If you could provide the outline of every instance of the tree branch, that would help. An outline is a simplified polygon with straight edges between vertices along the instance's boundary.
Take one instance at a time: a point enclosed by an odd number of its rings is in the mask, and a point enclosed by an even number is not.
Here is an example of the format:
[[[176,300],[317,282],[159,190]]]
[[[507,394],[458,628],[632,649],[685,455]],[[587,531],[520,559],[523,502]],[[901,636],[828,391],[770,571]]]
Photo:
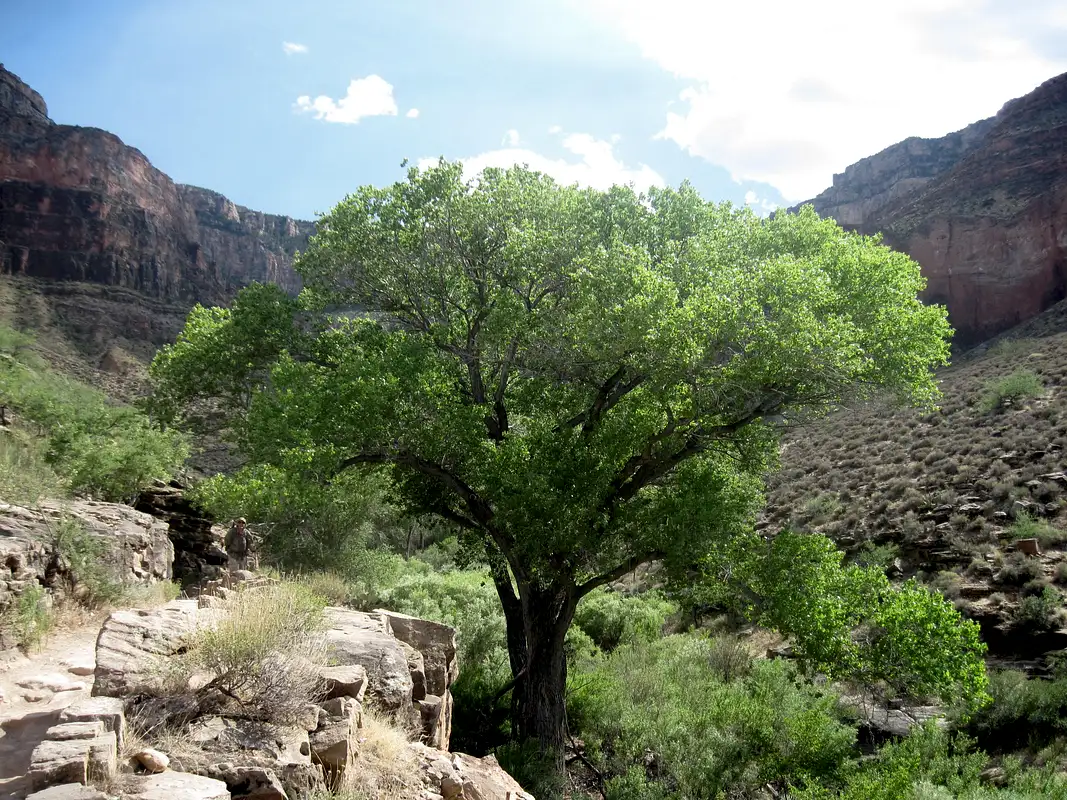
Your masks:
[[[582,425],[583,433],[587,435],[592,433],[605,414],[628,394],[642,384],[645,380],[644,376],[636,375],[629,380],[625,380],[629,368],[624,365],[618,368],[599,388],[589,409],[583,411],[561,424],[558,429]]]
[[[643,554],[633,556],[617,566],[581,584],[576,587],[576,596],[580,598],[599,587],[617,580],[634,570],[642,564],[665,555],[660,551],[650,551]]]

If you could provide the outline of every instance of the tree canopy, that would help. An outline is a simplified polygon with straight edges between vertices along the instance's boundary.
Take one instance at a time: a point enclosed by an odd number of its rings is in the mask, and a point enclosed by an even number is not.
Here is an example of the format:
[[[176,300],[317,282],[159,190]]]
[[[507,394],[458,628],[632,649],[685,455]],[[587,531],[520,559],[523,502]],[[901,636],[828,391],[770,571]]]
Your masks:
[[[706,202],[689,186],[638,193],[623,186],[604,191],[563,186],[529,169],[485,170],[476,181],[464,181],[461,165],[443,162],[385,188],[364,187],[326,214],[297,266],[306,287],[297,303],[264,286],[246,289],[232,310],[194,310],[183,336],[152,365],[160,406],[173,410],[201,396],[222,399],[234,436],[251,461],[328,482],[348,471],[392,467],[398,500],[411,510],[447,518],[485,546],[508,622],[512,663],[527,709],[549,705],[565,666],[546,676],[533,664],[562,660],[562,639],[579,597],[654,558],[679,567],[697,563],[717,545],[747,532],[762,500],[762,476],[774,465],[782,424],[888,391],[910,403],[933,404],[937,393],[931,370],[947,362],[949,328],[944,309],[918,301],[924,281],[913,260],[804,209],[762,220],[747,210]],[[551,745],[554,719],[526,717],[525,730]]]

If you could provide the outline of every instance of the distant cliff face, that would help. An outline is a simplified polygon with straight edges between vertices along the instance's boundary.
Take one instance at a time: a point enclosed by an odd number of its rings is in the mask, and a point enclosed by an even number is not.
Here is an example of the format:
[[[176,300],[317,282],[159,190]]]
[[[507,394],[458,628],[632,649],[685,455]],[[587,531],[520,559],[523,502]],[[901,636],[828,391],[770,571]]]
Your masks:
[[[0,271],[52,281],[92,283],[122,288],[185,307],[195,302],[218,304],[228,301],[236,290],[253,281],[274,282],[293,292],[299,290],[299,278],[292,269],[293,255],[306,246],[314,224],[254,211],[238,206],[215,192],[177,184],[150,164],[144,155],[105,130],[53,124],[42,97],[0,65]]]
[[[921,265],[928,282],[925,299],[946,304],[960,344],[974,344],[1027,319],[1067,296],[1067,73],[1045,83],[1025,97],[1007,103],[997,115],[937,140],[909,139],[853,165],[835,177],[833,186],[811,201],[820,214],[833,217],[844,226],[866,233],[883,232],[887,244],[910,254]]]

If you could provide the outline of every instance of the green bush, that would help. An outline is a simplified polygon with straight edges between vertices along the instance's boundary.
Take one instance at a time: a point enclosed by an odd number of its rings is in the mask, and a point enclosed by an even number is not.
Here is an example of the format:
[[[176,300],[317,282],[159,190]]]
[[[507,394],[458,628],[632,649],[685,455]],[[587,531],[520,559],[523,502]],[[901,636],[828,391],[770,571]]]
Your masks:
[[[153,479],[167,479],[183,463],[188,453],[187,441],[179,432],[158,429],[138,410],[109,400],[102,392],[51,371],[31,350],[29,338],[0,324],[0,401],[14,412],[24,430],[31,426],[43,455],[43,460],[72,492],[115,501],[128,500]],[[37,446],[28,443],[18,458],[33,465]],[[4,487],[23,500],[28,499],[18,485]],[[10,454],[4,458],[9,464],[13,458]]]
[[[116,565],[109,562],[109,551],[105,542],[89,533],[80,521],[73,517],[64,515],[55,523],[53,545],[61,566],[64,570],[68,593],[88,608],[101,607],[117,604],[123,597],[125,589],[123,582],[116,577]]]
[[[1040,397],[1044,391],[1044,385],[1041,377],[1031,370],[1018,370],[988,384],[980,402],[981,409],[988,412],[1000,409],[1010,404],[1016,404],[1019,400]]]
[[[573,623],[587,634],[600,649],[610,652],[620,645],[654,641],[660,637],[668,617],[676,611],[676,607],[655,591],[631,596],[599,589],[579,601]]]
[[[740,795],[772,781],[803,781],[814,775],[835,775],[851,752],[856,731],[839,718],[836,696],[828,689],[799,680],[794,668],[784,661],[758,661],[745,676],[726,683],[710,665],[714,643],[699,635],[674,635],[642,646],[625,645],[571,673],[568,694],[568,717],[586,744],[589,756],[611,780],[611,797],[717,798],[719,791]],[[642,784],[640,775],[629,770],[633,764],[646,764],[646,774],[657,786]]]
[[[9,631],[13,638],[13,642],[4,641],[5,645],[14,644],[26,650],[37,649],[54,626],[54,617],[48,593],[40,585],[32,584],[18,595],[0,618],[0,630]],[[0,637],[1,642],[7,637]]]
[[[1005,752],[1022,747],[1036,747],[1048,744],[1061,736],[1067,736],[1067,676],[1059,676],[1053,679],[1029,678],[1022,671],[1004,670],[990,673],[989,689],[994,701],[974,716],[968,724],[967,731],[983,746],[995,751]]]
[[[1022,512],[1015,519],[1009,529],[1009,539],[1014,540],[1032,538],[1037,539],[1042,548],[1048,548],[1062,543],[1067,537],[1067,533],[1056,528],[1044,521],[1036,519],[1027,513]]]
[[[1056,626],[1062,603],[1059,592],[1051,586],[1045,585],[1039,593],[1030,595],[1023,598],[1015,615],[1015,622],[1020,625],[1037,630],[1047,630]]]
[[[47,462],[44,443],[40,439],[13,428],[0,431],[0,498],[15,505],[32,506],[44,497],[66,497],[70,492],[69,482],[63,481]]]
[[[983,784],[981,774],[988,762],[986,753],[974,749],[971,739],[941,730],[933,723],[928,723],[905,739],[885,746],[871,759],[854,762],[843,772],[844,780],[816,782],[790,792],[792,800],[869,800],[874,797],[880,800],[998,800],[1067,800],[1067,783],[1053,769],[1024,769],[1017,764],[1005,764],[1006,788],[999,789]]]

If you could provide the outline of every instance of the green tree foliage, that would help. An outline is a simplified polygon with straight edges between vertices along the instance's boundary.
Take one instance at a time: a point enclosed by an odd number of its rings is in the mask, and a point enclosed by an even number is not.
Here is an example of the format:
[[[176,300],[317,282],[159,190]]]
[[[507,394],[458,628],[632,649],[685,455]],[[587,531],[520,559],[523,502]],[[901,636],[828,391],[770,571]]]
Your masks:
[[[482,544],[505,615],[518,732],[560,752],[564,735],[565,637],[580,598],[651,559],[687,566],[747,528],[761,500],[762,476],[775,459],[780,422],[888,390],[912,402],[929,403],[937,392],[930,371],[948,358],[945,311],[918,302],[923,281],[913,260],[818,217],[811,208],[763,221],[745,210],[706,203],[689,187],[651,190],[646,197],[620,186],[606,191],[561,186],[529,169],[486,170],[476,182],[463,182],[461,164],[442,163],[386,188],[363,187],[323,217],[311,245],[297,263],[306,285],[299,310],[259,288],[246,290],[230,312],[196,311],[178,343],[160,354],[153,369],[160,407],[175,409],[197,399],[214,398],[235,412],[226,420],[250,462],[331,481],[348,470],[391,468],[405,508],[446,518]]]
[[[352,581],[365,577],[377,558],[367,547],[376,530],[392,522],[393,512],[385,500],[385,476],[363,476],[348,472],[329,482],[267,464],[252,464],[231,475],[219,475],[201,482],[189,493],[192,499],[218,519],[246,518],[254,532],[257,548],[272,563],[297,571],[333,571]]]
[[[706,562],[720,603],[740,605],[746,616],[792,636],[797,655],[813,669],[835,678],[846,678],[870,685],[883,682],[902,694],[917,697],[937,695],[946,702],[973,709],[986,703],[988,681],[983,660],[984,649],[978,624],[965,618],[943,597],[911,579],[895,588],[880,568],[843,564],[843,556],[825,536],[783,532],[766,543],[755,536],[733,542],[729,549]]]
[[[23,443],[8,441],[7,449],[18,448],[19,458],[7,454],[6,464],[17,465],[20,460],[45,479],[42,489],[53,490],[63,483],[68,491],[108,500],[127,500],[155,478],[168,479],[184,461],[188,452],[185,437],[174,430],[164,431],[153,426],[145,415],[133,407],[111,402],[102,392],[51,371],[32,349],[32,339],[0,325],[0,402],[16,415],[27,434]],[[2,484],[16,490],[21,500],[34,499],[27,487],[6,479]],[[59,480],[50,480],[34,454],[43,449],[43,460]]]

